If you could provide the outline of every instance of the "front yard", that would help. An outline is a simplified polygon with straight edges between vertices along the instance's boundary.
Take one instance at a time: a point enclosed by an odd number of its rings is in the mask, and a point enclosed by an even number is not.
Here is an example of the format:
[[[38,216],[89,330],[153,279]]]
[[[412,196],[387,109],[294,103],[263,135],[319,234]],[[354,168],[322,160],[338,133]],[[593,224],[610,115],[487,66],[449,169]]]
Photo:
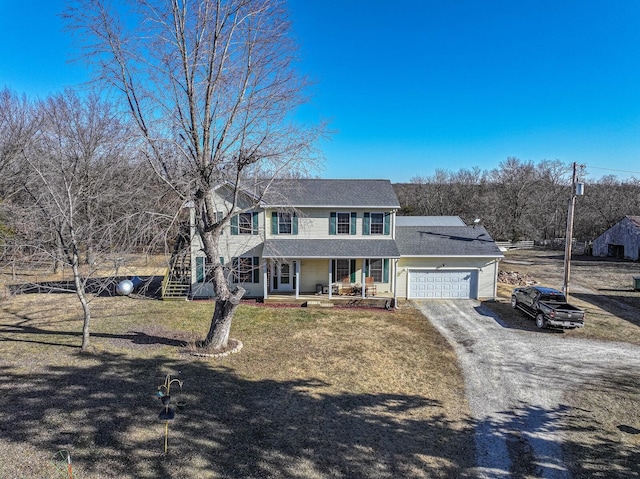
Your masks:
[[[71,453],[75,479],[176,477],[187,478],[250,477],[464,477],[474,460],[473,436],[462,380],[451,348],[416,311],[408,306],[395,313],[378,310],[275,308],[240,305],[231,334],[245,343],[241,352],[223,359],[203,359],[188,355],[188,344],[206,333],[213,304],[208,302],[168,302],[122,297],[93,299],[92,353],[79,355],[81,313],[71,294],[13,296],[0,303],[0,338],[2,346],[0,390],[4,403],[0,411],[0,477],[67,478],[63,450]],[[164,455],[165,424],[157,419],[162,406],[155,393],[168,373],[185,381],[182,396],[187,405],[168,426],[168,454]]]
[[[0,392],[3,402],[0,412],[0,478],[69,478],[64,456],[70,451],[75,479],[182,477],[195,478],[231,478],[470,477],[475,464],[474,427],[454,351],[426,320],[408,304],[395,313],[383,310],[280,308],[242,304],[234,322],[231,335],[245,343],[241,352],[222,359],[205,359],[189,355],[190,344],[206,334],[213,306],[211,302],[165,302],[138,297],[93,297],[92,347],[90,354],[80,354],[81,312],[73,294],[26,294],[0,298]],[[637,373],[622,373],[614,377],[589,379],[566,395],[567,415],[564,422],[566,462],[579,477],[626,477],[625,472],[636,471],[640,433],[636,411],[640,396]],[[564,334],[568,336],[640,344],[640,293],[632,291],[630,278],[639,268],[637,263],[576,258],[573,262],[571,301],[588,311],[585,329],[563,333],[539,332],[533,321],[508,306],[512,285],[499,284],[499,301],[484,303],[498,313],[506,326],[533,334]],[[524,271],[545,285],[558,287],[562,277],[562,253],[545,251],[508,252],[501,269]],[[183,400],[187,403],[168,427],[168,454],[164,454],[165,423],[157,419],[162,407],[156,393],[168,374],[184,381]],[[617,475],[609,466],[612,451],[628,451],[629,467]]]

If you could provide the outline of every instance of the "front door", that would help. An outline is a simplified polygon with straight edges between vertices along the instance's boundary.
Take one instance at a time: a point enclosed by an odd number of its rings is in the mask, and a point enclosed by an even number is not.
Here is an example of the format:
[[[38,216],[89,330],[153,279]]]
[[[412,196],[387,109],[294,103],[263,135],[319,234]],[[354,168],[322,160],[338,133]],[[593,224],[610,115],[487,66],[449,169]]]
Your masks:
[[[275,269],[273,279],[274,282],[273,287],[273,291],[293,291],[294,287],[294,262],[275,262]]]

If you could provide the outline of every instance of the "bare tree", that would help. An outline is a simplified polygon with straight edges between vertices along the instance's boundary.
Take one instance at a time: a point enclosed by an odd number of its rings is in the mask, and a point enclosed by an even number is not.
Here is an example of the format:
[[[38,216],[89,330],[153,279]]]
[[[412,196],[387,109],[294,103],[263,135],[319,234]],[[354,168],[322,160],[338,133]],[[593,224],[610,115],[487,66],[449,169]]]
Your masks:
[[[21,178],[25,175],[22,160],[25,149],[29,148],[36,136],[40,123],[33,104],[23,95],[19,95],[5,87],[0,93],[0,248],[0,259],[10,264],[15,279],[18,263],[22,259],[24,251],[21,233],[27,230],[33,229],[33,224],[28,221],[21,222],[17,219],[22,217],[23,206],[21,200],[20,191]]]
[[[19,161],[25,148],[32,142],[39,126],[33,106],[24,95],[20,96],[6,88],[0,92],[0,199],[8,199],[15,191],[14,177],[20,172]]]
[[[244,293],[242,287],[230,288],[219,260],[219,234],[237,212],[239,193],[244,190],[255,191],[258,179],[267,180],[258,190],[264,192],[270,179],[282,172],[303,169],[312,159],[312,146],[321,129],[317,127],[301,127],[292,121],[292,111],[306,99],[302,93],[307,81],[297,74],[293,66],[296,55],[283,0],[148,0],[109,2],[101,0],[77,0],[67,12],[66,18],[71,29],[79,35],[86,48],[86,58],[96,67],[97,79],[114,88],[121,94],[147,143],[146,155],[157,174],[181,196],[195,204],[197,227],[213,270],[212,279],[216,295],[215,311],[203,346],[213,349],[225,349],[235,309]],[[224,180],[233,185],[232,206],[220,219],[209,192]]]
[[[37,139],[23,154],[24,175],[21,187],[24,195],[23,214],[33,228],[22,232],[31,249],[69,266],[73,275],[73,289],[83,309],[82,351],[89,347],[91,313],[86,285],[99,267],[104,265],[106,257],[120,245],[113,240],[124,235],[115,233],[123,218],[132,214],[119,177],[129,160],[131,136],[111,104],[94,94],[82,99],[74,92],[68,91],[38,103],[38,114],[41,120]],[[88,261],[81,260],[83,255]]]

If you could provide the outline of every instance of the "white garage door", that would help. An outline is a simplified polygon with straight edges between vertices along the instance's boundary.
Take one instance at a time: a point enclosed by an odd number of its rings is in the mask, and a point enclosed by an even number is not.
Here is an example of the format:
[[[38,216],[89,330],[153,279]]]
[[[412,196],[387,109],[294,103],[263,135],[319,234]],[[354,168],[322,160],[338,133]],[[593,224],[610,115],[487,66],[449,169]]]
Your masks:
[[[409,270],[409,299],[416,299],[445,298],[468,299],[472,297],[472,288],[474,273],[473,271],[431,271]]]

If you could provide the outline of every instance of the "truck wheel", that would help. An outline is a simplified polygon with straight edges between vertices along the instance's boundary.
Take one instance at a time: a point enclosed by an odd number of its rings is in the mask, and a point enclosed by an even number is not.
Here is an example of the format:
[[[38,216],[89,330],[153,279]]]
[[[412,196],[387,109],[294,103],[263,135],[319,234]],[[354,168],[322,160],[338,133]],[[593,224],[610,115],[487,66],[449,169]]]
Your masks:
[[[512,295],[511,300],[511,307],[514,309],[516,309],[518,305],[517,299],[515,295]]]
[[[543,314],[542,313],[538,313],[536,317],[536,324],[538,328],[542,329],[546,327],[546,320]]]

